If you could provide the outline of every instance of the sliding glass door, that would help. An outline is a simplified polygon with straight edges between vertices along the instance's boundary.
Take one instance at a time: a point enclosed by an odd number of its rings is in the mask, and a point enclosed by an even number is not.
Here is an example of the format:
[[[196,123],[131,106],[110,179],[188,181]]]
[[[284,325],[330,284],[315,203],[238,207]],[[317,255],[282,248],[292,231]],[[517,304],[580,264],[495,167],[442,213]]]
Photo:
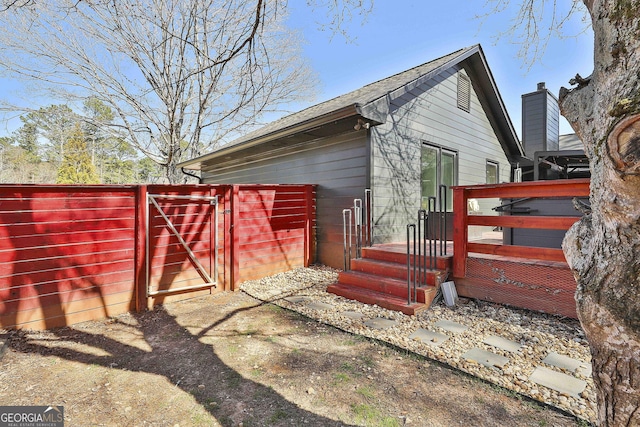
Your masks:
[[[421,152],[421,207],[428,210],[428,201],[429,197],[434,197],[438,198],[438,190],[441,184],[447,186],[447,197],[446,210],[451,212],[453,207],[452,192],[451,187],[457,184],[457,153],[438,146],[423,144]],[[436,205],[436,209],[440,209],[439,205]]]

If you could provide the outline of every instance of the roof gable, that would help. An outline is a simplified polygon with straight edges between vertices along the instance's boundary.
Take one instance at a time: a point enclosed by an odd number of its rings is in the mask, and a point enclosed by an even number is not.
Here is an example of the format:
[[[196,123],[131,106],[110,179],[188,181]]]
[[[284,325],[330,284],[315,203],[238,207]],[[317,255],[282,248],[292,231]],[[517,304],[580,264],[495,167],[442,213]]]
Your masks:
[[[351,116],[359,116],[376,124],[384,123],[388,114],[390,101],[407,93],[446,70],[460,64],[470,71],[478,86],[485,95],[486,107],[490,112],[489,119],[496,132],[507,157],[511,160],[516,160],[523,155],[523,151],[489,68],[480,45],[475,45],[454,52],[426,63],[367,85],[361,88],[278,119],[225,145],[206,155],[180,164],[179,167],[198,169],[201,163],[212,158],[279,138],[292,135],[320,125]]]

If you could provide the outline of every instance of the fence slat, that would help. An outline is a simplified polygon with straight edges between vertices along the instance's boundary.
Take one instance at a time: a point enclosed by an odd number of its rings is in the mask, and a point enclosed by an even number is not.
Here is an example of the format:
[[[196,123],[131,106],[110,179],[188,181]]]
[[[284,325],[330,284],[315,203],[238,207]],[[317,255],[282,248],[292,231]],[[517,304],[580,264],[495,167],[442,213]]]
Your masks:
[[[480,243],[469,242],[467,247],[469,253],[478,253],[529,259],[548,261],[566,262],[564,254],[561,249],[549,248],[543,248],[523,246],[486,244]]]
[[[468,225],[485,226],[498,226],[514,228],[518,228],[556,230],[568,230],[580,217],[556,216],[539,216],[527,215],[515,216],[511,215],[507,216],[492,216],[470,215],[467,222]]]

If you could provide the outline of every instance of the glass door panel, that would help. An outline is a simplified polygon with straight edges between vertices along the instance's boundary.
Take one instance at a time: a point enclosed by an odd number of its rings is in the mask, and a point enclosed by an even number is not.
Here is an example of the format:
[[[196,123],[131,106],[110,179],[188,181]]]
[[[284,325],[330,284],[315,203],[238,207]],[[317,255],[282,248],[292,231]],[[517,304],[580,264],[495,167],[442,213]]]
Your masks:
[[[446,211],[453,211],[452,186],[457,185],[457,176],[456,153],[439,147],[423,144],[421,151],[421,209],[428,209],[428,200],[430,196],[438,198],[439,185],[447,185],[447,196]],[[439,209],[438,205],[435,209]]]
[[[437,197],[438,179],[438,149],[434,147],[423,144],[421,152],[421,208],[426,210],[428,207],[428,197]]]
[[[456,185],[456,170],[455,153],[442,150],[441,161],[442,165],[441,176],[441,184],[447,186],[446,197],[446,211],[453,211],[453,197],[452,186]]]

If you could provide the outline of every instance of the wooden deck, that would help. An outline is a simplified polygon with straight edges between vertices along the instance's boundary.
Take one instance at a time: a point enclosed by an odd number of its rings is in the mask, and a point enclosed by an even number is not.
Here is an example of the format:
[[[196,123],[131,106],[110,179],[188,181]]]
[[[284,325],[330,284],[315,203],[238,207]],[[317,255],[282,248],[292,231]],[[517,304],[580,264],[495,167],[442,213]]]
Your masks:
[[[453,242],[446,242],[446,255],[437,255],[437,270],[427,270],[427,286],[418,288],[418,301],[408,304],[407,275],[407,243],[396,242],[376,245],[362,250],[362,258],[352,260],[350,271],[340,273],[338,282],[330,287],[327,291],[349,298],[413,315],[428,308],[440,284],[448,280],[454,281],[459,296],[483,300],[536,311],[573,318],[577,317],[574,297],[576,286],[573,276],[566,262],[523,258],[489,254],[467,253],[465,277],[455,277],[453,270],[454,249]],[[484,238],[473,242],[484,245],[502,245],[502,240],[497,238]],[[441,249],[438,242],[437,249],[439,254]]]

